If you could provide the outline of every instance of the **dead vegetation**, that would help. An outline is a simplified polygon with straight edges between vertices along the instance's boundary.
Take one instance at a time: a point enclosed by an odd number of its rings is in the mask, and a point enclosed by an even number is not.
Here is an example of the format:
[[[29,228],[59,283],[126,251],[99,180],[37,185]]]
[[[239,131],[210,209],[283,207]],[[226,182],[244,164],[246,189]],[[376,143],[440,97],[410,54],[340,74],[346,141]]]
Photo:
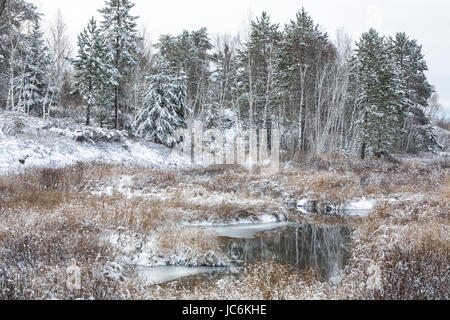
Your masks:
[[[69,168],[36,170],[17,175],[11,175],[0,178],[0,299],[127,299],[135,297],[137,288],[130,263],[135,255],[143,251],[146,240],[153,239],[158,245],[148,253],[158,256],[179,256],[181,252],[186,255],[186,262],[214,265],[222,257],[211,252],[216,248],[214,241],[197,235],[195,239],[178,231],[181,220],[181,211],[159,199],[129,198],[118,192],[96,195],[91,193],[91,188],[123,174],[143,175],[145,179],[156,181],[146,186],[135,185],[135,189],[143,189],[157,185],[167,186],[175,177],[169,173],[157,173],[148,169],[79,164]],[[82,269],[82,290],[71,291],[66,287],[67,268],[73,264]]]
[[[344,298],[363,299],[399,299],[406,300],[429,299],[449,300],[450,266],[450,227],[448,218],[449,196],[449,180],[433,193],[418,195],[407,200],[399,201],[386,201],[378,205],[374,213],[357,225],[353,234],[353,242],[352,257],[342,282],[342,294]]]
[[[147,298],[288,299],[321,298],[330,299],[448,299],[450,227],[448,217],[450,185],[447,161],[388,163],[381,160],[361,160],[314,156],[287,167],[278,174],[270,177],[248,172],[241,168],[219,166],[176,172],[143,168],[81,163],[63,169],[35,169],[19,174],[0,177],[0,298],[7,299],[113,299]],[[195,222],[226,222],[247,219],[256,221],[263,214],[322,224],[352,224],[352,258],[338,287],[319,281],[309,273],[287,272],[286,267],[270,263],[250,266],[239,280],[225,279],[221,282],[200,284],[184,291],[166,289],[157,292],[140,284],[132,270],[132,258],[141,253],[172,263],[192,265],[219,265],[223,259],[214,238],[199,232],[193,233],[184,231],[183,224]],[[341,217],[306,217],[287,211],[288,206],[304,196],[335,204],[363,196],[380,199],[368,218],[349,221]],[[66,268],[74,263],[82,269],[82,290],[69,291],[65,284]],[[183,261],[175,260],[184,255]]]
[[[237,278],[232,277],[214,282],[208,281],[198,283],[191,287],[187,288],[176,286],[168,286],[163,290],[155,290],[150,286],[142,298],[162,300],[168,299],[205,300],[297,300],[326,299],[337,296],[336,288],[325,282],[321,282],[316,270],[299,271],[285,265],[281,265],[275,262],[263,262],[244,266],[243,275]]]

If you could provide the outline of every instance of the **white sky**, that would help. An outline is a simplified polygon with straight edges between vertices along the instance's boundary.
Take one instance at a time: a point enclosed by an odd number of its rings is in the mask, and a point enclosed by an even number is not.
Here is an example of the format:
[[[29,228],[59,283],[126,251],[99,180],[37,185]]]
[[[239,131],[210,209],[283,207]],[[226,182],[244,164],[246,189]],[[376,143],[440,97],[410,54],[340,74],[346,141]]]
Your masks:
[[[445,109],[445,114],[450,118],[450,43],[448,36],[450,29],[450,1],[445,0],[297,0],[139,0],[133,0],[136,5],[131,14],[140,16],[139,25],[147,28],[154,43],[160,34],[177,34],[186,29],[191,31],[206,26],[210,34],[224,33],[235,34],[240,29],[250,12],[259,16],[263,9],[267,11],[273,22],[285,23],[294,18],[296,13],[303,5],[315,22],[320,24],[333,38],[337,29],[342,28],[356,40],[371,26],[376,28],[381,34],[392,35],[399,31],[403,31],[423,45],[423,51],[429,67],[428,77],[430,82],[436,87],[441,103]],[[104,0],[32,0],[46,16],[51,18],[59,7],[69,28],[74,44],[77,35],[84,27],[91,16],[102,19],[96,10],[104,6]]]

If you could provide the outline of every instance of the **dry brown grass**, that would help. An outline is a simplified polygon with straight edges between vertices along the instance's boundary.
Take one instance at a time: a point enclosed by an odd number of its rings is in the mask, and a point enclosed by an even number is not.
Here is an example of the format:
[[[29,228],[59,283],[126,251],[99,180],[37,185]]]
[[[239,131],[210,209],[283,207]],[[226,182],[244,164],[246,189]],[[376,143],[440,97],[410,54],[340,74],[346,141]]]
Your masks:
[[[381,283],[383,289],[374,291],[374,299],[387,299],[400,300],[409,299],[411,300],[448,299],[450,290],[450,258],[449,243],[441,240],[432,239],[431,237],[427,237],[408,243],[396,244],[390,250],[386,252],[381,268],[382,278]]]
[[[271,177],[250,173],[240,168],[218,166],[179,172],[166,172],[143,168],[81,163],[64,169],[31,170],[21,174],[0,177],[0,299],[87,298],[104,299],[150,298],[285,299],[321,298],[404,299],[448,299],[450,226],[448,222],[450,191],[448,168],[444,163],[415,163],[393,164],[382,161],[344,159],[339,156],[314,156]],[[145,242],[151,238],[157,248],[149,253],[171,257],[184,253],[187,258],[179,263],[195,264],[199,262],[212,265],[222,258],[217,256],[218,244],[214,238],[200,232],[189,232],[180,227],[187,222],[220,222],[257,218],[263,213],[285,214],[286,201],[299,199],[305,195],[324,203],[329,201],[337,205],[347,200],[364,196],[383,198],[368,218],[349,221],[343,218],[313,217],[307,222],[323,224],[350,224],[354,228],[352,258],[339,288],[318,281],[311,273],[298,273],[272,263],[248,266],[239,281],[227,280],[220,284],[200,284],[186,291],[165,290],[154,294],[146,292],[125,261],[146,249]],[[66,267],[75,261],[83,271],[83,289],[77,293],[65,287]],[[378,290],[368,289],[366,284],[371,275],[368,270],[371,265],[378,266],[383,277]],[[122,177],[128,177],[125,187],[131,197],[115,186],[109,194],[105,189],[115,184]],[[111,235],[122,235],[116,243],[111,243]],[[302,215],[290,215],[290,219],[306,220]],[[220,195],[224,200],[213,201]]]
[[[5,299],[46,299],[61,298],[70,299],[81,298],[86,299],[125,298],[126,294],[125,278],[112,280],[107,277],[108,268],[118,255],[107,243],[99,238],[102,226],[91,223],[84,217],[80,218],[77,212],[64,211],[64,212],[47,213],[43,216],[41,212],[30,212],[20,215],[10,212],[0,216],[1,224],[8,226],[0,231],[0,241],[1,245],[0,256],[0,298]],[[74,263],[82,269],[81,290],[73,291],[66,286],[67,275],[65,269]]]
[[[433,222],[411,224],[400,227],[379,220],[368,222],[357,228],[357,233],[354,240],[353,257],[347,269],[341,284],[340,294],[342,298],[359,299],[429,300],[449,298],[450,271],[449,266],[450,261],[449,242],[449,226],[442,227]]]
[[[361,299],[448,299],[450,290],[450,226],[448,218],[448,212],[449,202],[447,181],[441,188],[431,193],[425,193],[421,195],[413,195],[408,200],[386,201],[378,205],[374,213],[354,226],[352,257],[343,280],[340,296],[344,298]]]
[[[190,171],[187,175],[194,180],[196,185],[200,185],[211,192],[242,194],[249,196],[268,197],[283,203],[290,199],[297,200],[305,195],[324,203],[328,201],[335,205],[339,205],[348,200],[364,196],[373,198],[386,197],[401,193],[414,193],[433,192],[440,189],[448,178],[448,167],[442,162],[418,163],[406,163],[398,164],[386,162],[382,160],[371,160],[347,159],[337,155],[323,156],[314,155],[312,156],[304,156],[304,160],[294,164],[294,167],[282,170],[279,174],[269,177],[245,171],[241,168],[218,166]]]
[[[281,265],[275,262],[263,262],[255,264],[246,265],[241,275],[237,277],[234,276],[228,277],[220,281],[212,281],[198,282],[188,288],[177,286],[168,286],[163,290],[155,290],[150,286],[147,291],[141,298],[145,299],[161,300],[174,299],[223,300],[280,300],[293,299],[295,300],[332,298],[337,296],[336,288],[327,283],[321,282],[315,270],[299,271],[285,265]]]
[[[140,185],[133,181],[133,188],[137,190],[146,189],[153,186],[164,187],[174,183],[175,176],[168,172],[160,172],[139,168],[124,168],[119,166],[89,165],[79,164],[70,168],[34,170],[18,175],[11,175],[0,178],[0,258],[0,299],[70,299],[74,298],[91,299],[100,299],[129,298],[134,297],[139,287],[133,275],[125,264],[123,270],[116,263],[135,254],[147,237],[155,237],[160,243],[160,250],[167,255],[174,255],[187,248],[191,250],[190,259],[214,262],[218,258],[209,252],[214,248],[215,242],[203,237],[197,241],[174,231],[176,224],[182,222],[180,210],[161,200],[150,198],[128,198],[119,192],[115,192],[111,195],[103,194],[97,195],[89,193],[92,187],[121,175],[127,174],[142,177],[146,183]],[[66,268],[74,262],[82,271],[82,290],[71,292],[65,285],[67,277]],[[109,239],[111,234],[116,234],[120,229],[124,237],[132,238],[136,251],[119,248],[126,243],[112,243]]]
[[[213,238],[202,229],[185,228],[176,230],[170,229],[166,229],[166,232],[158,232],[155,238],[159,252],[161,257],[174,256],[184,256],[188,258],[180,262],[187,266],[223,266],[222,261],[227,260],[227,258],[218,250],[219,244],[217,238]]]

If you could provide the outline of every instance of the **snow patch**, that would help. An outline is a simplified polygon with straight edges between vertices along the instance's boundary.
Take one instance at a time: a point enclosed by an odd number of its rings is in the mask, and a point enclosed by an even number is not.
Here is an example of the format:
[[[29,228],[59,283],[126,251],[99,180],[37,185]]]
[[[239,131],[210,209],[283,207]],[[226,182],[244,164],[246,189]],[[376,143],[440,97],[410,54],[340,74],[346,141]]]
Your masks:
[[[33,117],[27,117],[23,118],[24,125],[22,129],[10,128],[10,123],[14,121],[14,117],[10,112],[0,111],[0,174],[7,174],[13,172],[21,172],[25,169],[34,168],[43,168],[47,167],[58,168],[74,165],[78,162],[95,162],[99,163],[133,165],[163,169],[187,166],[189,162],[180,155],[173,155],[169,148],[149,142],[129,139],[125,132],[95,127],[88,127],[72,123],[62,123],[59,119],[45,120]]]
[[[150,285],[160,284],[172,281],[189,276],[207,273],[222,272],[228,270],[228,268],[222,267],[197,267],[175,266],[163,266],[149,267],[137,266],[135,269],[139,277],[145,284]]]
[[[279,229],[289,225],[289,223],[283,222],[279,222],[275,223],[269,223],[247,224],[232,225],[218,226],[210,227],[209,229],[216,234],[221,237],[235,238],[240,239],[253,239],[257,233],[273,230]]]
[[[374,199],[367,199],[363,197],[363,198],[352,201],[347,204],[343,207],[343,210],[364,210],[368,211],[372,210],[376,203],[376,200]]]
[[[306,215],[317,212],[323,212],[327,214],[336,214],[344,216],[367,216],[374,207],[377,201],[376,199],[366,199],[365,197],[358,199],[352,200],[340,205],[333,205],[330,201],[322,202],[305,197],[297,201],[296,207],[299,212]]]

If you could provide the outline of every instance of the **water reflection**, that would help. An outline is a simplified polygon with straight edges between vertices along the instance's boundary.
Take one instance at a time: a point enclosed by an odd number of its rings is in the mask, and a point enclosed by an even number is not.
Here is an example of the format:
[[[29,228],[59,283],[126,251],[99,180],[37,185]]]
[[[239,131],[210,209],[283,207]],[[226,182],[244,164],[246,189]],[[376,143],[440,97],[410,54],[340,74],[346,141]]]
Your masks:
[[[257,234],[252,238],[244,238],[222,237],[221,238],[225,252],[236,265],[240,266],[247,263],[254,263],[264,261],[276,261],[280,263],[286,263],[295,266],[300,270],[306,270],[312,268],[316,269],[324,280],[338,283],[340,272],[348,258],[348,252],[346,248],[350,240],[350,229],[346,227],[335,226],[331,227],[320,227],[315,225],[305,224],[295,224],[282,227],[276,230],[264,231]]]
[[[177,285],[184,288],[189,288],[197,283],[215,281],[219,278],[238,277],[241,273],[243,264],[251,264],[266,261],[275,261],[282,264],[288,264],[300,270],[307,270],[312,268],[318,271],[322,279],[334,283],[339,283],[340,273],[349,257],[348,247],[350,242],[350,228],[339,226],[324,227],[311,224],[277,223],[268,223],[264,224],[252,224],[209,227],[208,229],[217,236],[226,255],[230,258],[232,265],[228,268],[219,268],[203,267],[191,268],[183,266],[137,267],[136,270],[143,281],[148,284],[158,284],[167,283],[177,279]]]

